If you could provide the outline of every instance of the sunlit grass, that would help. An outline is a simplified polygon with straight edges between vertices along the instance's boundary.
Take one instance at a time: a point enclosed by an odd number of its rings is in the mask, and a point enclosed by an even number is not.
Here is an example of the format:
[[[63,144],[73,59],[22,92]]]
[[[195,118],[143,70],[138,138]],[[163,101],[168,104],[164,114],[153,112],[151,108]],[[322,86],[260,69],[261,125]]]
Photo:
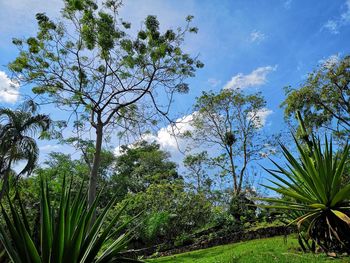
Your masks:
[[[284,263],[301,263],[334,262],[341,263],[350,262],[350,258],[332,259],[327,257],[323,254],[310,254],[312,253],[305,254],[299,251],[297,239],[293,237],[288,237],[285,241],[284,237],[276,237],[272,238],[255,240],[205,249],[172,256],[159,258],[147,261],[148,262],[174,262],[185,263],[189,262],[208,263],[259,263],[264,262],[269,263],[273,262]]]

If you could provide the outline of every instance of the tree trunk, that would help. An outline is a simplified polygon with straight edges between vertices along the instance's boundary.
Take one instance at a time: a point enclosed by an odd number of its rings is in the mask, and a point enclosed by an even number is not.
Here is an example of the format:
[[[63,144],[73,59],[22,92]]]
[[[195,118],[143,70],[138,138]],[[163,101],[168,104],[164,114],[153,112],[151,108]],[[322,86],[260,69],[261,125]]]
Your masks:
[[[0,201],[1,201],[3,197],[6,193],[8,191],[9,181],[9,177],[11,170],[11,168],[12,160],[10,159],[7,167],[4,172],[3,176],[2,180],[3,179],[2,187],[0,193]]]
[[[89,186],[88,201],[89,207],[91,207],[96,197],[97,184],[98,174],[98,170],[100,166],[101,154],[102,147],[103,133],[103,128],[102,124],[98,124],[96,128],[96,137],[95,150],[93,162],[90,174],[89,181]]]
[[[238,195],[239,193],[236,191],[238,190],[237,177],[236,173],[235,168],[233,157],[233,153],[232,146],[230,146],[229,149],[228,153],[229,155],[231,170],[233,181],[233,193],[234,195]]]
[[[197,192],[198,194],[201,190],[200,187],[201,189],[200,182],[200,175],[198,171],[197,176]]]
[[[237,192],[240,194],[242,190],[243,179],[245,171],[247,167],[248,162],[247,155],[248,157],[247,148],[246,138],[245,136],[243,147],[243,153],[244,157],[243,166],[240,172],[238,188]]]

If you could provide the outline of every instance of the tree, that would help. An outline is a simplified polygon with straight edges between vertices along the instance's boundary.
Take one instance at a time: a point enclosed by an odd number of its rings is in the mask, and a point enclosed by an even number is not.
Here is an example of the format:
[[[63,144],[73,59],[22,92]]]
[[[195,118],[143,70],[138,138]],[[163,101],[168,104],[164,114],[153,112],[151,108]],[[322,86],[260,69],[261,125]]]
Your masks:
[[[286,93],[287,97],[281,105],[284,107],[286,119],[290,119],[298,109],[301,112],[305,122],[306,127],[310,129],[325,128],[332,131],[337,136],[341,138],[348,139],[350,130],[350,89],[349,85],[350,81],[350,57],[346,56],[338,61],[325,63],[312,73],[310,73],[306,81],[297,89],[287,88]]]
[[[49,116],[36,113],[36,105],[31,101],[24,103],[21,107],[14,111],[8,108],[0,108],[0,175],[2,176],[3,180],[2,188],[0,194],[0,200],[6,191],[11,170],[14,163],[23,160],[27,161],[24,167],[18,174],[18,176],[31,172],[35,167],[38,159],[39,151],[37,144],[33,136],[40,135],[39,138],[44,132],[48,131],[50,124]]]
[[[261,130],[262,125],[261,112],[265,111],[266,102],[260,93],[246,95],[239,89],[233,90],[224,90],[219,93],[209,92],[203,92],[202,96],[198,98],[194,108],[193,120],[192,123],[194,130],[188,132],[185,135],[204,145],[212,146],[220,152],[210,160],[211,164],[219,168],[223,176],[230,175],[232,179],[232,191],[234,195],[239,195],[242,191],[247,168],[251,161],[261,159],[263,156],[262,152],[268,144],[267,138],[263,134]]]
[[[155,184],[163,182],[171,183],[180,178],[177,172],[175,163],[169,160],[170,153],[160,150],[160,145],[154,142],[152,144],[145,141],[141,141],[129,146],[121,146],[121,155],[116,158],[116,165],[114,174],[111,177],[112,184],[115,189],[114,191],[124,196],[128,193],[136,193],[144,191],[152,184]]]
[[[210,191],[210,186],[211,188],[212,181],[209,177],[207,172],[208,156],[208,152],[204,151],[197,154],[190,154],[185,157],[183,162],[185,167],[186,167],[189,172],[188,174],[190,178],[189,179],[193,182],[194,180],[194,185],[198,193],[202,191]]]
[[[83,126],[88,123],[88,128],[92,128],[96,135],[94,157],[90,173],[89,194],[89,204],[91,205],[96,195],[96,188],[101,156],[101,152],[104,136],[110,127],[122,127],[124,132],[126,128],[136,126],[140,128],[145,126],[139,123],[140,119],[154,123],[161,116],[168,119],[169,107],[175,93],[183,93],[188,91],[188,85],[184,82],[186,78],[194,76],[195,69],[204,66],[197,58],[193,58],[181,49],[187,32],[197,32],[197,28],[189,26],[193,16],[187,16],[187,26],[183,29],[179,28],[176,32],[170,29],[162,33],[159,28],[159,22],[155,16],[148,16],[145,20],[142,28],[135,36],[126,32],[130,29],[131,24],[119,18],[118,11],[121,5],[120,1],[104,0],[99,7],[93,0],[64,0],[64,6],[61,19],[55,22],[42,13],[36,15],[39,29],[37,35],[23,40],[15,38],[13,42],[20,50],[19,56],[8,66],[12,71],[18,74],[22,84],[33,84],[32,91],[43,99],[45,103],[55,103],[57,107],[69,110],[77,116],[77,126]]]

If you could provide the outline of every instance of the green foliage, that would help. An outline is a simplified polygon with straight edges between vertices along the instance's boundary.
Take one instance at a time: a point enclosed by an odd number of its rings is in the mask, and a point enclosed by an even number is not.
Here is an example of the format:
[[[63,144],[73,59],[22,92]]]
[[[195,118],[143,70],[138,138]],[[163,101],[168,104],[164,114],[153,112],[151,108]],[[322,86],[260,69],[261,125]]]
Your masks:
[[[256,219],[256,207],[253,201],[249,199],[243,194],[237,196],[233,196],[230,203],[229,212],[238,222],[248,222],[252,223],[253,220]]]
[[[175,247],[179,246],[183,246],[191,244],[194,240],[192,236],[188,234],[184,233],[176,237],[176,239],[174,241],[174,245]]]
[[[332,142],[325,138],[324,146],[322,148],[320,139],[312,135],[312,147],[303,146],[295,139],[299,154],[300,161],[291,154],[285,146],[281,145],[284,157],[287,159],[288,164],[286,169],[274,162],[277,168],[276,170],[266,170],[277,180],[271,181],[274,186],[266,186],[266,187],[291,199],[292,200],[269,198],[263,200],[274,203],[268,207],[295,211],[296,218],[291,223],[296,223],[300,231],[305,224],[306,232],[306,238],[310,238],[326,251],[349,251],[350,243],[350,211],[349,207],[350,185],[343,185],[342,180],[345,164],[348,159],[350,146],[346,145],[342,152],[338,152],[334,156]]]
[[[144,224],[145,225],[144,232],[146,239],[150,240],[154,240],[158,235],[166,235],[169,227],[171,227],[170,222],[172,215],[168,212],[164,211],[160,212],[156,212],[149,214],[149,216],[145,219]]]
[[[299,110],[305,118],[305,123],[308,129],[319,128],[326,128],[334,131],[334,135],[345,139],[349,138],[350,124],[350,115],[349,100],[350,92],[349,88],[350,78],[350,57],[347,56],[340,59],[336,62],[329,62],[322,65],[319,68],[309,75],[305,83],[303,83],[299,89],[291,89],[290,87],[286,89],[287,99],[281,104],[285,109],[285,117],[289,119],[294,116],[295,112]]]
[[[184,91],[177,85],[186,86],[183,79],[193,76],[197,68],[203,67],[203,63],[183,51],[182,46],[186,33],[196,33],[197,29],[190,26],[192,17],[186,19],[186,27],[176,32],[168,28],[163,34],[159,29],[160,24],[156,16],[148,15],[144,21],[144,29],[137,32],[136,37],[132,37],[127,32],[131,29],[131,24],[121,19],[118,14],[121,7],[121,2],[107,0],[97,4],[89,0],[65,0],[61,18],[55,21],[42,13],[37,14],[38,31],[36,36],[32,36],[26,39],[13,39],[13,43],[20,49],[19,55],[9,66],[10,70],[21,75],[21,83],[34,83],[33,92],[39,94],[48,96],[51,102],[62,105],[74,107],[78,105],[86,108],[92,105],[92,110],[97,114],[96,105],[103,104],[99,108],[106,112],[110,110],[109,104],[120,99],[126,90],[132,95],[130,101],[122,105],[120,109],[137,102],[134,97],[136,88],[147,87],[146,90],[152,93],[153,79],[158,78],[157,86],[163,86],[171,89],[170,93]],[[70,29],[71,26],[75,27],[74,35]],[[86,67],[93,64],[95,68]],[[79,75],[76,80],[72,76]],[[106,77],[104,82],[99,81]],[[52,46],[58,46],[53,50]],[[98,99],[100,95],[104,99]],[[147,94],[143,93],[140,98]],[[56,74],[59,70],[60,74]]]
[[[87,196],[81,185],[80,191],[73,196],[71,186],[66,186],[65,179],[62,185],[59,205],[57,209],[52,204],[47,179],[41,178],[40,183],[40,234],[38,244],[36,237],[32,236],[25,209],[18,193],[16,197],[17,205],[10,199],[8,200],[10,212],[6,211],[2,206],[2,214],[6,223],[7,231],[2,225],[0,228],[0,239],[12,261],[16,263],[25,262],[138,262],[127,259],[120,255],[120,252],[124,250],[128,241],[131,236],[131,232],[124,232],[128,222],[117,224],[121,214],[125,207],[120,210],[109,224],[105,224],[107,214],[116,203],[116,197],[112,198],[108,204],[99,214],[96,221],[92,221],[99,199],[98,197],[89,209],[86,200]],[[101,249],[112,237],[114,240],[106,249]]]
[[[211,216],[211,211],[212,205],[203,194],[199,194],[185,191],[183,183],[179,182],[170,183],[152,184],[143,192],[135,194],[128,194],[125,198],[122,203],[127,202],[128,206],[125,212],[131,217],[137,215],[141,211],[145,211],[142,215],[143,220],[138,226],[138,234],[141,234],[135,238],[146,245],[155,244],[175,239],[179,235],[186,233],[190,233],[195,230],[200,228],[209,223]]]
[[[158,184],[162,182],[172,182],[179,178],[179,176],[176,170],[176,163],[169,161],[169,153],[160,150],[160,145],[155,143],[149,143],[145,141],[141,141],[130,147],[126,146],[121,146],[121,155],[116,158],[115,167],[115,172],[110,179],[116,192],[127,194],[128,192],[133,193],[137,193],[141,191],[145,191],[151,184]]]

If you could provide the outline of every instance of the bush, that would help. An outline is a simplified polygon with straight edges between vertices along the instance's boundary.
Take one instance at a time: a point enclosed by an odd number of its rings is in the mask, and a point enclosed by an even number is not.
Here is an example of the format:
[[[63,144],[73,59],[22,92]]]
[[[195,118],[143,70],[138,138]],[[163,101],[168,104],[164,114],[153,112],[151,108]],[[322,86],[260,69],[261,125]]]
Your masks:
[[[175,240],[175,238],[185,233],[191,233],[198,229],[202,228],[210,222],[212,213],[212,204],[206,199],[205,195],[185,191],[182,183],[163,183],[150,185],[146,191],[135,194],[128,194],[123,202],[128,203],[126,211],[129,217],[135,216],[142,211],[144,211],[141,217],[142,221],[134,225],[138,229],[135,243],[136,247],[145,245],[148,246]],[[123,205],[121,203],[119,207]]]
[[[172,215],[168,212],[155,212],[151,214],[145,219],[144,223],[144,227],[143,231],[145,236],[148,240],[154,240],[157,236],[162,235],[162,236],[166,235],[167,232],[170,226],[170,223]]]
[[[239,222],[243,223],[247,223],[251,222],[256,219],[256,211],[257,209],[254,202],[246,197],[244,194],[239,194],[241,195],[236,195],[232,197],[230,204],[229,211],[232,216]]]
[[[174,246],[176,247],[189,245],[193,243],[194,242],[194,238],[191,235],[183,233],[183,234],[180,235],[176,237],[175,241],[174,242]]]

